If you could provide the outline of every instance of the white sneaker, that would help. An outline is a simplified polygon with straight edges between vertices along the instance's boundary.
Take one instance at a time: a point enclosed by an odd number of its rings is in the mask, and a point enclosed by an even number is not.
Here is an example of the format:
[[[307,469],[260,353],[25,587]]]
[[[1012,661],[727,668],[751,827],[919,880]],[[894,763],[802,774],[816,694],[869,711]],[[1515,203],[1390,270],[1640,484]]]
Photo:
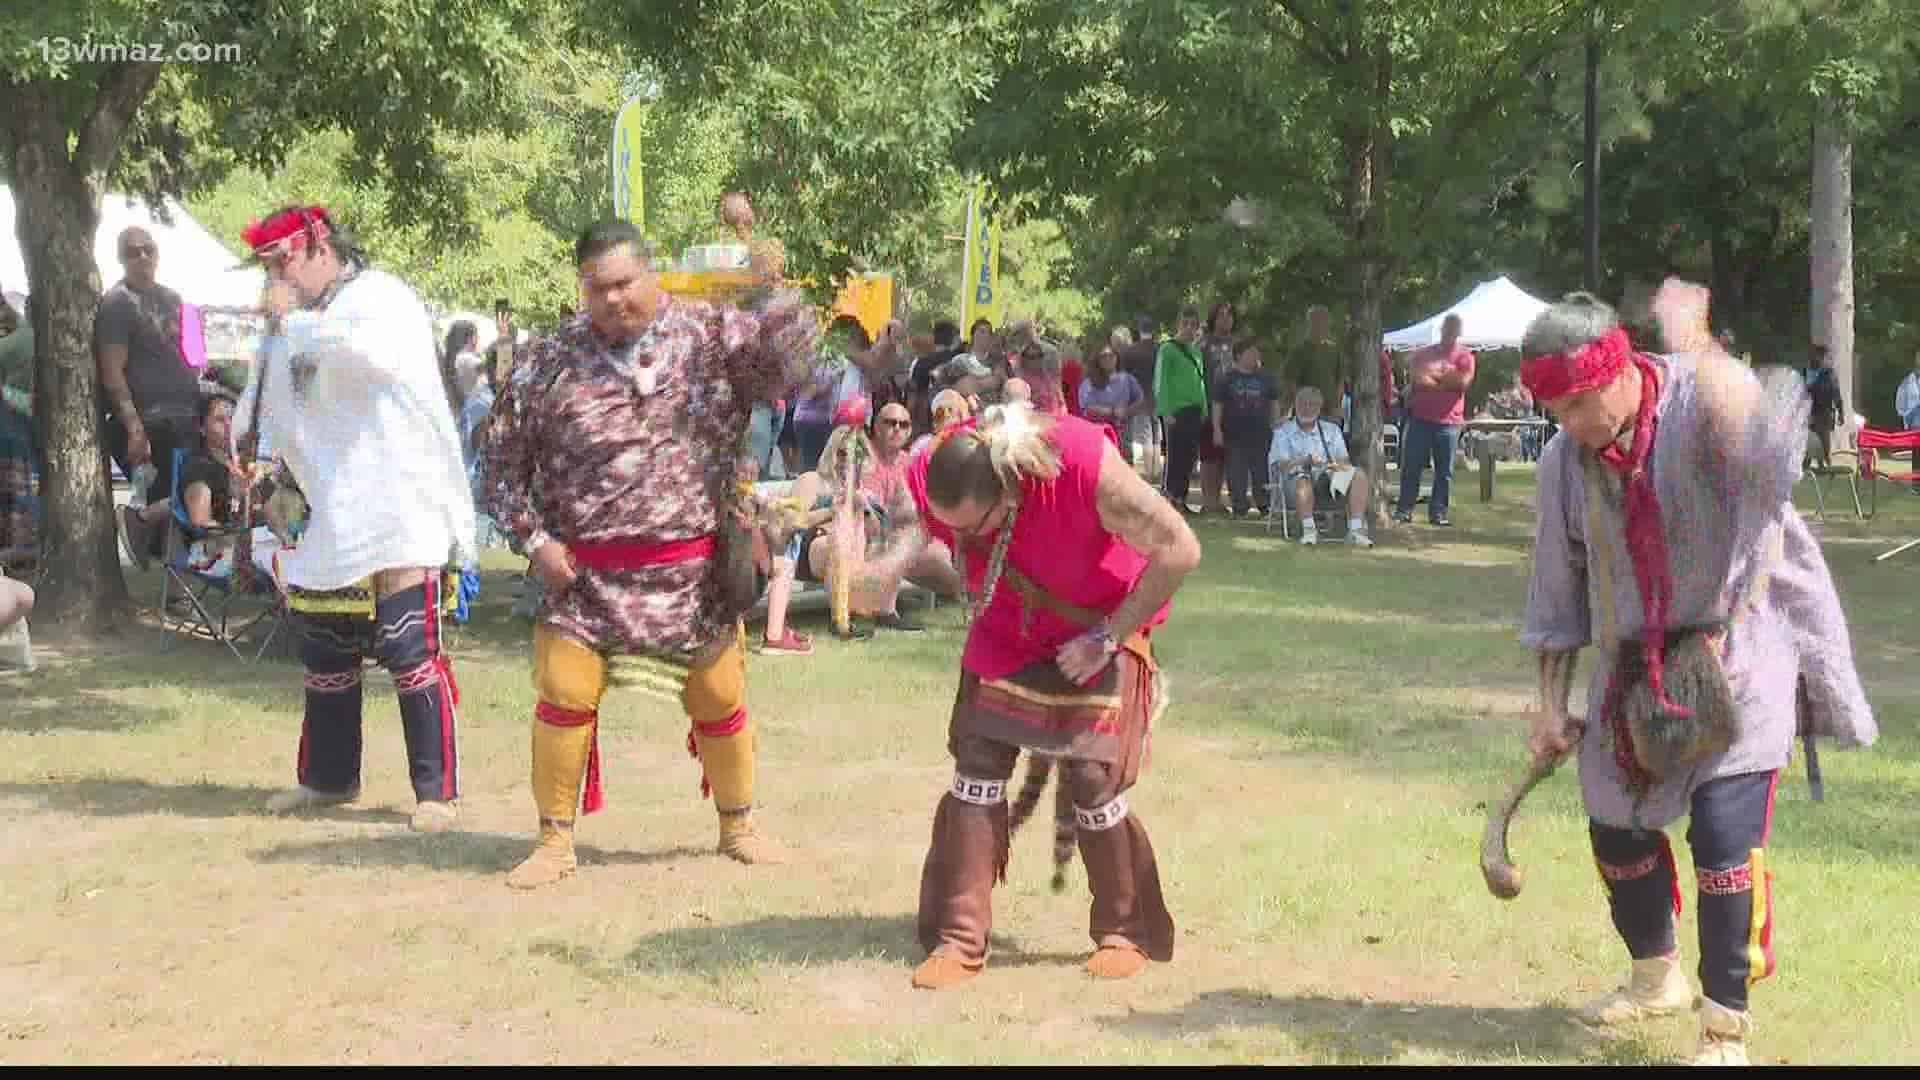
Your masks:
[[[1301,540],[1301,544],[1307,546],[1312,546],[1317,545],[1318,539],[1317,532],[1317,528],[1313,523],[1309,522],[1304,525]]]
[[[423,801],[418,803],[410,821],[410,826],[413,831],[425,833],[441,833],[451,830],[457,824],[457,812],[453,804],[441,801]]]
[[[1346,538],[1348,544],[1364,548],[1372,548],[1374,544],[1367,530],[1363,528],[1349,531]]]
[[[1650,1018],[1671,1015],[1687,1010],[1693,1004],[1693,994],[1677,953],[1670,956],[1634,960],[1627,984],[1583,1006],[1578,1013],[1581,1020],[1594,1026],[1613,1026]]]
[[[1746,1038],[1753,1028],[1748,1012],[1735,1012],[1704,996],[1701,1001],[1701,1029],[1699,1043],[1695,1055],[1689,1063],[1694,1066],[1746,1066],[1750,1065],[1746,1045]]]

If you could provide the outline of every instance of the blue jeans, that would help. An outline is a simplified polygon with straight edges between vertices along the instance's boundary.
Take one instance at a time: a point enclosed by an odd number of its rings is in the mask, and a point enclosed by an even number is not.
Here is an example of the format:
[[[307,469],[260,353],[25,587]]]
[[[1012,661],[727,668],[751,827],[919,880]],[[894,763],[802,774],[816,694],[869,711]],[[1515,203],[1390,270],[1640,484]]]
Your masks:
[[[754,405],[750,415],[749,434],[750,449],[757,466],[759,478],[763,480],[784,479],[784,468],[772,464],[779,459],[774,452],[781,429],[785,421],[785,412],[776,412],[769,403],[759,403]]]
[[[1429,520],[1437,520],[1447,514],[1453,465],[1461,429],[1459,425],[1441,425],[1417,418],[1409,418],[1403,437],[1404,448],[1397,513],[1410,516],[1427,466],[1431,461],[1435,474],[1429,505]]]

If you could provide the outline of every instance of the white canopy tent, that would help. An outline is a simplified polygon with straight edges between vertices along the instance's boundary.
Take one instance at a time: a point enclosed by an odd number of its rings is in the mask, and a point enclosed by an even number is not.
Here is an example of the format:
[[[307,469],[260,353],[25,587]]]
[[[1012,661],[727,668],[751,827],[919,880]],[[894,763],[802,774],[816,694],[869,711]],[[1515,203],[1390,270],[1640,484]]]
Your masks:
[[[1449,314],[1460,316],[1462,326],[1460,343],[1470,349],[1479,350],[1519,347],[1526,329],[1533,319],[1550,305],[1520,290],[1505,275],[1477,286],[1459,302],[1421,321],[1384,335],[1383,346],[1391,351],[1409,351],[1440,342],[1443,322]]]
[[[153,217],[142,202],[122,194],[110,194],[102,199],[100,224],[94,240],[94,254],[103,289],[122,279],[117,244],[120,231],[135,224],[146,228],[159,246],[158,282],[175,290],[189,303],[216,308],[257,308],[264,286],[264,272],[257,268],[235,269],[241,258],[207,231],[175,199],[164,200],[174,224],[162,224]],[[27,273],[18,237],[16,209],[10,190],[0,185],[0,288],[9,293],[27,293]]]

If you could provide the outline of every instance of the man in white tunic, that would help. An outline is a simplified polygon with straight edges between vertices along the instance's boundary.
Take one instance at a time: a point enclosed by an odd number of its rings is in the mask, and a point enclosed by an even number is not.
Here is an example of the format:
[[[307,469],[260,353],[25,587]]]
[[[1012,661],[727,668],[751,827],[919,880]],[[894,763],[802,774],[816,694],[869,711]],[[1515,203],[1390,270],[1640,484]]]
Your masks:
[[[297,758],[297,786],[269,800],[274,812],[351,802],[360,792],[362,745],[362,668],[369,657],[388,669],[397,692],[416,807],[411,823],[417,831],[440,832],[453,826],[458,792],[455,679],[443,646],[440,620],[457,577],[446,572],[474,554],[474,511],[456,425],[440,378],[431,319],[416,294],[394,275],[369,267],[360,251],[320,207],[293,207],[247,227],[244,239],[269,273],[267,333],[235,425],[237,439],[269,442],[309,504],[304,530],[279,559],[282,584],[300,627],[307,700]]]

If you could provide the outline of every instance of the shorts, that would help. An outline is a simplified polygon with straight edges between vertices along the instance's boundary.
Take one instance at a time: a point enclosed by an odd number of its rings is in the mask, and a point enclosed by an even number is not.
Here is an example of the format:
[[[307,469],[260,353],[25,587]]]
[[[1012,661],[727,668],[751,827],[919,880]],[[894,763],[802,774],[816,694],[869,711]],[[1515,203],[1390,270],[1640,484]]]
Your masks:
[[[1355,473],[1354,469],[1336,471],[1325,467],[1295,468],[1290,475],[1290,479],[1299,479],[1311,477],[1315,500],[1323,500],[1345,495],[1349,489]]]
[[[797,581],[821,583],[819,572],[811,565],[810,552],[813,541],[825,532],[825,526],[815,526],[796,534],[789,543],[786,556],[794,562],[794,576]]]

